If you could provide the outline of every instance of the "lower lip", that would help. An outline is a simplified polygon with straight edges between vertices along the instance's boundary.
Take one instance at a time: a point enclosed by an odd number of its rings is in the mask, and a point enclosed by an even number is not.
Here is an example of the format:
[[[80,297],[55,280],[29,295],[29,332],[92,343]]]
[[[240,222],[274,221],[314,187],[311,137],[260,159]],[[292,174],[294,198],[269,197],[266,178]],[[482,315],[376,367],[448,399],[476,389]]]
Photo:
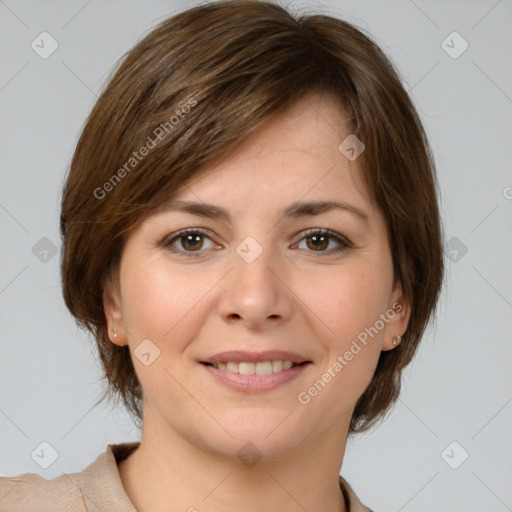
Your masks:
[[[199,364],[215,378],[229,387],[238,391],[253,392],[260,392],[272,390],[299,377],[309,367],[311,363],[304,364],[279,372],[266,375],[260,375],[256,374],[246,375],[232,372],[225,370],[220,370],[212,366]]]

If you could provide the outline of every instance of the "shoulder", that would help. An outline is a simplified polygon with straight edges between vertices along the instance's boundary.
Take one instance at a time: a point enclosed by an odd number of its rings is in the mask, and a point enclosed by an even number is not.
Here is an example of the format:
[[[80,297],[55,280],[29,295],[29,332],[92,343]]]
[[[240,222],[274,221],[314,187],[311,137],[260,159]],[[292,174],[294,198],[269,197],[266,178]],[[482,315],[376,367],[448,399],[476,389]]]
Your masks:
[[[7,512],[26,512],[32,510],[37,510],[41,512],[60,511],[79,511],[84,510],[84,504],[80,490],[80,481],[76,474],[64,474],[49,481],[36,473],[24,473],[13,477],[0,477],[0,510]]]
[[[137,448],[139,443],[124,443],[108,446],[105,452],[101,454],[81,472],[61,475],[49,480],[36,473],[25,473],[11,477],[0,477],[0,511],[5,512],[86,512],[90,510],[104,510],[136,512],[124,491],[119,475],[117,463]]]

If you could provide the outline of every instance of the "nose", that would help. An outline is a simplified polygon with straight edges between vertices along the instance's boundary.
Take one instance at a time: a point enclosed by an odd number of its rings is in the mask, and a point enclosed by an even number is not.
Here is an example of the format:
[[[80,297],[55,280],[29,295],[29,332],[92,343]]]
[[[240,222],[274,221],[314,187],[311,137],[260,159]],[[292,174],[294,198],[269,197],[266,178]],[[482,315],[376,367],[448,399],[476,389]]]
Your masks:
[[[283,262],[278,261],[277,255],[272,253],[271,248],[264,248],[253,240],[249,239],[246,243],[242,243],[233,254],[232,263],[232,269],[223,281],[219,305],[219,313],[227,323],[239,322],[251,329],[263,329],[267,327],[275,327],[288,321],[291,317],[293,309],[293,294],[288,282],[289,278]]]

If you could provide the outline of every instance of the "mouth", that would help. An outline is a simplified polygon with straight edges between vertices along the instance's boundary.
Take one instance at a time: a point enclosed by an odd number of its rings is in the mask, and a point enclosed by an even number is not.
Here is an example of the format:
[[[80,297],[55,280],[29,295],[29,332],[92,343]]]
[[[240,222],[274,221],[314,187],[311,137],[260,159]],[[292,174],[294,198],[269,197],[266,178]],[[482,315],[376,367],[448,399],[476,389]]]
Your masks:
[[[310,363],[310,361],[306,361],[298,363],[293,362],[289,360],[275,360],[271,361],[253,362],[246,361],[238,362],[234,361],[218,362],[220,363],[201,362],[201,364],[220,370],[245,375],[269,375],[275,373],[280,373],[296,367],[306,365]]]
[[[297,354],[283,351],[270,351],[254,353],[239,351],[222,352],[202,361],[198,361],[215,380],[228,387],[237,391],[252,392],[268,391],[293,380],[301,375],[313,362]]]

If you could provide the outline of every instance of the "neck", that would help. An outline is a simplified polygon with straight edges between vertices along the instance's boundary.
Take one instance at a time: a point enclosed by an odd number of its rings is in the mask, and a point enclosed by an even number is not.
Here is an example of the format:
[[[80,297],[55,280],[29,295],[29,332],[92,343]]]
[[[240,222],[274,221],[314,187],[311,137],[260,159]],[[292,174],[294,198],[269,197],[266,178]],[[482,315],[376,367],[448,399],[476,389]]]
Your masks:
[[[305,442],[285,454],[271,458],[263,457],[256,462],[246,459],[244,463],[237,459],[196,444],[190,439],[168,429],[163,432],[153,423],[145,420],[140,447],[130,456],[119,464],[120,477],[127,494],[138,512],[196,512],[207,510],[222,512],[241,510],[249,512],[270,511],[288,511],[321,510],[325,512],[346,512],[345,500],[339,485],[339,472],[345,451],[346,435],[340,440],[340,430],[321,436],[323,442]]]

